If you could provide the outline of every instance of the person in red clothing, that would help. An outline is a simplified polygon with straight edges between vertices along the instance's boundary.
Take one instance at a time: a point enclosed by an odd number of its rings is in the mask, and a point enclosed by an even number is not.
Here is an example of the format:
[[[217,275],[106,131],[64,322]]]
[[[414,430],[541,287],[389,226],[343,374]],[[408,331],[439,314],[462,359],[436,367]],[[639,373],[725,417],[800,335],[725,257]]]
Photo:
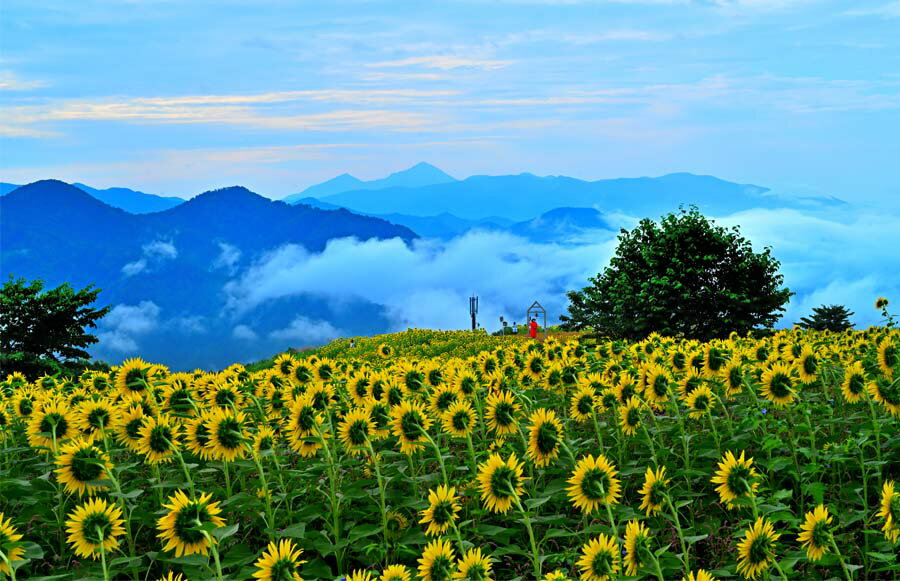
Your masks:
[[[538,330],[538,325],[536,321],[537,320],[533,318],[529,324],[529,335],[532,339],[537,338]]]

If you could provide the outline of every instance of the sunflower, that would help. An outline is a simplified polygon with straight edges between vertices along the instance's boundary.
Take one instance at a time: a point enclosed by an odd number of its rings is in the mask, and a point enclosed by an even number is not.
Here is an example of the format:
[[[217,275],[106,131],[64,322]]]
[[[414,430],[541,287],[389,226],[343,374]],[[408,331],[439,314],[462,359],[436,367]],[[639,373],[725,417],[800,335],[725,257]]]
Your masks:
[[[190,500],[183,491],[179,490],[167,498],[169,503],[164,503],[163,507],[168,511],[166,515],[157,520],[158,537],[165,542],[163,550],[170,551],[174,550],[176,557],[180,557],[199,553],[204,555],[208,554],[210,538],[215,543],[215,537],[207,537],[199,527],[208,523],[218,528],[225,526],[225,521],[218,516],[221,512],[218,502],[211,502],[211,494],[202,494],[198,500]]]
[[[688,396],[686,402],[689,412],[690,417],[696,419],[702,418],[706,414],[714,407],[715,401],[715,397],[712,391],[709,387],[704,385],[692,391]]]
[[[571,397],[569,411],[571,417],[578,422],[585,422],[591,419],[594,415],[596,408],[598,397],[591,387],[582,385],[577,390]]]
[[[338,427],[338,432],[339,438],[347,451],[354,455],[360,454],[367,450],[369,440],[372,434],[372,425],[368,410],[364,408],[355,408],[346,414]]]
[[[288,441],[291,448],[303,457],[313,457],[321,446],[319,435],[319,430],[323,420],[322,414],[315,409],[311,395],[307,393],[301,396],[293,403],[288,421],[287,432]]]
[[[617,473],[615,466],[602,454],[595,459],[591,454],[579,461],[568,481],[568,495],[574,506],[588,515],[595,510],[602,504],[617,504],[621,493],[620,481],[615,477]]]
[[[802,348],[798,357],[795,359],[794,364],[798,371],[800,381],[806,384],[812,384],[817,378],[817,373],[819,365],[819,359],[809,344],[805,344]]]
[[[453,385],[443,384],[435,388],[432,392],[430,399],[430,407],[433,414],[439,417],[446,411],[456,402],[460,399],[460,394]]]
[[[641,401],[633,395],[626,403],[618,408],[620,419],[620,425],[624,434],[631,436],[636,433],[641,421],[640,413]]]
[[[452,382],[461,393],[467,396],[474,394],[479,385],[477,376],[473,372],[465,370],[459,370],[454,376]]]
[[[488,557],[484,556],[480,548],[472,548],[467,551],[457,563],[457,570],[453,575],[453,579],[464,581],[492,581],[491,573],[492,567],[491,561]]]
[[[682,581],[716,581],[716,578],[707,571],[703,569],[700,569],[695,572],[690,572],[682,578]]]
[[[29,421],[27,431],[29,444],[33,447],[52,448],[76,435],[75,423],[68,405],[60,401],[51,400],[46,402],[33,412]]]
[[[86,437],[100,436],[104,436],[107,430],[111,428],[115,411],[112,405],[104,399],[95,401],[91,400],[85,400],[78,404],[73,415],[73,422],[76,428],[82,432]]]
[[[841,387],[841,391],[844,398],[848,403],[856,403],[860,401],[864,395],[866,390],[866,376],[865,371],[860,361],[855,361],[844,369],[844,378]]]
[[[534,412],[529,418],[531,425],[529,429],[528,456],[533,462],[536,467],[545,467],[549,462],[559,456],[560,444],[564,436],[563,427],[554,411],[542,408]]]
[[[615,575],[619,571],[620,549],[615,538],[605,534],[601,534],[587,543],[581,549],[582,555],[576,564],[581,572],[581,579],[585,581],[605,581]]]
[[[896,486],[896,482],[892,481],[886,481],[883,486],[878,516],[884,520],[884,524],[882,530],[887,540],[891,543],[897,543],[900,532],[900,491],[895,491]]]
[[[125,396],[133,394],[142,395],[148,392],[150,388],[151,377],[151,365],[138,358],[134,358],[125,361],[116,371],[115,385],[120,395]]]
[[[66,523],[66,529],[68,533],[67,541],[74,549],[78,556],[85,557],[98,558],[100,551],[108,553],[116,549],[119,544],[118,537],[125,535],[124,522],[120,509],[115,505],[100,499],[90,499],[69,514]]]
[[[11,563],[22,560],[25,551],[23,547],[16,547],[6,552],[5,545],[9,543],[18,543],[22,537],[13,526],[11,519],[6,518],[3,512],[0,512],[0,550],[4,551],[7,560]],[[6,575],[10,575],[11,571],[5,560],[0,559],[0,571]]]
[[[706,346],[704,351],[703,364],[703,373],[706,377],[711,378],[718,376],[726,364],[729,358],[728,352],[719,345],[711,343]]]
[[[174,573],[173,571],[169,571],[165,576],[157,578],[156,581],[187,581],[181,573]]]
[[[461,507],[456,499],[456,488],[441,485],[436,489],[429,490],[428,500],[429,504],[428,508],[420,512],[422,517],[419,523],[428,525],[426,532],[429,536],[437,536],[443,534],[454,522]]]
[[[567,574],[560,570],[556,570],[542,577],[541,581],[571,581]]]
[[[184,442],[187,449],[194,454],[204,460],[209,460],[213,458],[213,453],[211,447],[210,438],[211,434],[207,424],[213,417],[213,410],[202,410],[198,417],[189,419],[183,423]]]
[[[370,399],[365,406],[369,414],[371,434],[372,440],[379,440],[388,437],[390,434],[391,408],[386,403],[376,400]]]
[[[120,411],[116,416],[114,421],[113,428],[117,440],[134,452],[138,452],[140,437],[140,431],[143,426],[146,419],[143,409],[140,405],[132,405],[127,407],[120,406],[119,409],[125,411]]]
[[[389,539],[396,540],[401,538],[410,525],[406,517],[401,513],[390,509],[386,514],[387,528]]]
[[[900,352],[892,339],[887,338],[881,341],[878,347],[877,352],[878,365],[883,374],[889,379],[893,379],[894,369],[900,362]]]
[[[372,386],[372,375],[368,370],[355,374],[348,380],[346,388],[356,406],[364,406],[372,394],[371,390]]]
[[[666,469],[665,467],[658,468],[655,472],[652,468],[648,467],[645,473],[643,486],[640,491],[642,499],[640,507],[648,517],[653,515],[661,511],[667,495],[669,482],[665,475]]]
[[[626,574],[630,576],[636,575],[639,569],[645,564],[643,560],[649,549],[649,529],[641,522],[632,520],[627,523],[624,541],[624,562],[626,569]]]
[[[258,456],[267,452],[276,452],[276,448],[278,437],[275,431],[271,428],[267,426],[261,426],[255,434],[251,437],[253,452]]]
[[[751,527],[745,531],[744,537],[737,546],[739,558],[737,566],[737,572],[747,579],[754,579],[774,561],[774,546],[780,535],[774,532],[772,524],[760,516]]]
[[[244,397],[237,385],[222,381],[216,381],[206,395],[206,399],[210,406],[226,409],[240,409],[243,405]]]
[[[384,358],[388,358],[392,356],[394,352],[393,348],[389,345],[382,343],[377,347],[377,353],[380,357]]]
[[[889,301],[887,298],[883,297],[878,297],[875,302],[875,308],[880,310],[885,308],[889,305]]]
[[[140,438],[137,444],[137,451],[145,455],[148,462],[152,464],[162,463],[171,461],[178,445],[179,426],[172,423],[168,415],[159,415],[154,417],[147,417],[139,432]]]
[[[441,419],[444,430],[453,436],[461,438],[465,438],[470,432],[477,421],[477,417],[473,408],[468,400],[460,400],[451,405],[449,409],[441,415]]]
[[[656,404],[662,404],[669,400],[670,394],[670,390],[673,384],[673,380],[669,372],[663,367],[659,365],[653,364],[646,368],[646,387],[644,391],[644,397],[649,401]]]
[[[282,377],[287,378],[291,376],[295,365],[295,358],[291,355],[287,353],[283,353],[275,358],[273,363],[275,371]]]
[[[455,555],[453,550],[449,541],[438,539],[428,544],[418,562],[418,576],[423,581],[449,581],[452,577],[455,568],[454,565]]]
[[[893,382],[882,376],[878,376],[873,381],[868,384],[867,388],[870,395],[875,401],[882,405],[894,416],[900,416],[900,383],[895,381]]]
[[[522,469],[522,463],[518,461],[516,456],[513,452],[508,459],[504,461],[499,454],[492,454],[489,459],[478,466],[478,479],[482,500],[490,511],[503,513],[507,512],[512,505],[524,492],[524,481]]]
[[[392,418],[391,423],[392,433],[400,440],[401,450],[404,454],[412,454],[425,445],[427,430],[431,427],[432,419],[427,415],[425,406],[420,403],[406,400],[392,410]]]
[[[32,415],[35,409],[36,397],[34,390],[30,388],[21,388],[13,397],[13,411],[20,419],[27,419]]]
[[[525,361],[524,372],[535,381],[538,381],[542,379],[545,371],[546,365],[544,358],[539,352],[532,352],[526,357]]]
[[[303,551],[291,541],[286,539],[279,542],[270,542],[260,558],[254,564],[256,570],[251,577],[262,581],[303,581],[298,572],[302,564],[307,562],[299,559]]]
[[[372,573],[364,570],[357,570],[353,572],[348,576],[344,577],[345,581],[376,581],[376,580]]]
[[[831,538],[830,525],[833,519],[828,510],[824,506],[820,504],[812,511],[807,512],[805,516],[804,522],[801,526],[801,533],[798,537],[798,541],[806,550],[809,560],[815,562],[821,560],[824,555],[830,548]]]
[[[678,391],[681,398],[685,399],[696,389],[704,384],[705,378],[698,372],[691,367],[681,378],[678,382]]]
[[[166,409],[172,413],[183,416],[191,416],[195,414],[195,403],[193,393],[191,387],[192,381],[190,375],[185,373],[178,373],[170,377],[164,391],[164,404]]]
[[[740,355],[735,354],[732,358],[725,366],[722,371],[722,376],[725,388],[725,393],[726,397],[731,398],[742,392],[743,388],[745,374],[742,361]]]
[[[242,412],[236,412],[230,409],[212,408],[209,416],[204,425],[209,434],[209,442],[208,447],[213,458],[227,462],[231,462],[238,458],[243,457],[246,451],[244,428],[246,417]]]
[[[389,565],[382,573],[378,581],[412,581],[411,575],[405,565]]]
[[[107,470],[112,470],[112,465],[107,455],[88,441],[80,439],[76,439],[62,447],[59,456],[55,459],[58,467],[55,471],[57,475],[57,481],[65,485],[65,491],[71,494],[77,493],[80,497],[86,495],[90,496],[105,488],[91,483],[102,479]]]
[[[502,391],[497,393],[491,394],[486,398],[487,408],[487,419],[488,427],[496,434],[500,436],[511,434],[516,432],[518,423],[517,415],[520,409],[520,405],[515,399],[512,393],[507,391]]]
[[[761,390],[763,395],[779,408],[794,402],[795,394],[792,388],[793,383],[792,374],[792,367],[788,364],[781,362],[776,362],[763,373],[761,380]]]
[[[740,498],[748,498],[756,493],[759,486],[759,475],[753,467],[753,458],[745,458],[745,451],[741,452],[740,457],[736,457],[729,450],[718,464],[718,469],[711,481],[714,484],[718,484],[716,489],[721,499],[730,510],[734,505],[734,501]]]

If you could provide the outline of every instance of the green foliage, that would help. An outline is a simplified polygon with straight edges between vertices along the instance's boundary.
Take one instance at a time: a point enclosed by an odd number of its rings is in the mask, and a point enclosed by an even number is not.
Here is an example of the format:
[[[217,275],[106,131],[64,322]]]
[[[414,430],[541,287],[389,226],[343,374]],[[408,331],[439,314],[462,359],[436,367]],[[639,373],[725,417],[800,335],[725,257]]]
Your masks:
[[[0,373],[6,374],[18,371],[31,378],[47,373],[54,374],[64,371],[66,366],[74,361],[80,364],[91,355],[84,348],[97,342],[97,338],[84,330],[96,327],[96,322],[108,313],[110,307],[94,308],[89,305],[95,302],[100,289],[90,286],[77,291],[67,284],[45,291],[43,281],[37,280],[29,282],[22,278],[14,279],[11,275],[0,290]]]
[[[590,280],[591,285],[581,290],[569,291],[568,314],[560,317],[566,328],[578,330],[592,328],[597,334],[613,338],[639,339],[653,333],[706,340],[724,337],[733,331],[742,334],[756,327],[771,327],[778,319],[792,293],[789,289],[780,288],[784,277],[777,272],[781,264],[771,255],[770,247],[756,253],[748,240],[740,236],[738,228],[727,229],[716,225],[693,208],[664,216],[659,224],[646,218],[632,231],[621,230],[619,244],[608,268]]]
[[[852,328],[852,324],[849,318],[855,314],[842,305],[823,305],[812,309],[813,313],[811,317],[802,317],[800,322],[796,323],[799,328],[820,331],[830,331],[837,332]]]

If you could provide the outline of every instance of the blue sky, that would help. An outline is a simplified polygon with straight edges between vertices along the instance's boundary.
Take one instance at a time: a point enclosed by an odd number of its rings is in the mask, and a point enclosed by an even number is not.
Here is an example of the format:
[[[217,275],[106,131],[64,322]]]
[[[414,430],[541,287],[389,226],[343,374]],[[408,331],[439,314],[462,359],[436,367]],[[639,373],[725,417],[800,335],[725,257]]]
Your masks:
[[[218,186],[241,184],[276,199],[348,170],[362,179],[377,178],[425,159],[456,176],[528,172],[594,179],[691,171],[792,193],[833,195],[857,203],[900,206],[896,164],[900,150],[900,1],[842,2],[808,0],[604,1],[293,2],[276,0],[236,1],[4,1],[0,38],[0,135],[2,139],[2,181],[25,182],[51,176],[101,187],[126,186],[150,192],[189,196]]]

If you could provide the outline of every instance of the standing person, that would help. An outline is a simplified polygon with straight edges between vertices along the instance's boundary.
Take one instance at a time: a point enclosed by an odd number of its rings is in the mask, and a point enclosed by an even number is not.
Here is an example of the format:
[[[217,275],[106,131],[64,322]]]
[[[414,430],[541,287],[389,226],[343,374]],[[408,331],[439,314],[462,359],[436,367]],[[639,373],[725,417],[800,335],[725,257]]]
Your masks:
[[[532,318],[531,322],[529,324],[529,336],[533,339],[537,338],[538,329],[538,325],[536,319]]]

